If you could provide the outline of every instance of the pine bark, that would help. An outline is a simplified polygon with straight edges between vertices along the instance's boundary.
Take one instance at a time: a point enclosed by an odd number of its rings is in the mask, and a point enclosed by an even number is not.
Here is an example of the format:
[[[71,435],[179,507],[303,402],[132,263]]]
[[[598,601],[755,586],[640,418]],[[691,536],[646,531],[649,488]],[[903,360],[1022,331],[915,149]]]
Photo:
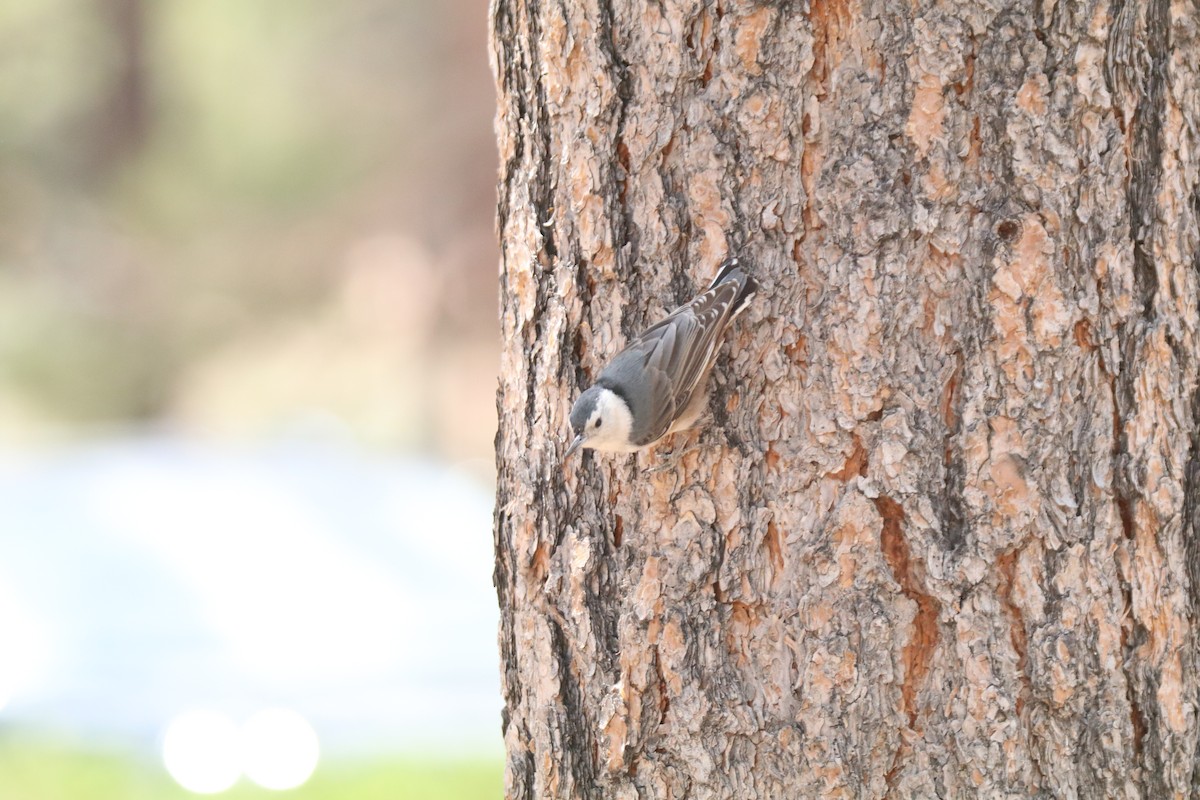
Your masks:
[[[1158,798],[1200,796],[1200,622],[1200,236],[1200,5],[1181,0],[898,4],[876,0],[666,2],[493,0],[490,21],[499,106],[502,362],[495,539],[509,798],[984,798],[1017,797]],[[571,401],[629,337],[701,288],[726,253],[742,255],[763,289],[732,331],[714,376],[710,417],[698,447],[657,473],[664,448],[630,457],[589,454],[562,467]]]

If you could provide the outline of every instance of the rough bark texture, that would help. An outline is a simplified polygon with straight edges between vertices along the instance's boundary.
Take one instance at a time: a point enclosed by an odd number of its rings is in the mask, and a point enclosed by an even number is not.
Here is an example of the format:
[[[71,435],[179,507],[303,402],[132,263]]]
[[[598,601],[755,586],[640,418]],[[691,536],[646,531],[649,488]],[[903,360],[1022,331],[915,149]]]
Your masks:
[[[493,0],[492,31],[499,100],[501,289],[505,349],[499,397],[497,551],[509,798],[1025,797],[1152,798],[1199,796],[1200,418],[1198,313],[1200,185],[1200,6],[1182,0],[904,4],[867,0],[760,3]],[[629,457],[590,454],[560,469],[570,401],[627,338],[703,285],[727,251],[743,255],[764,288],[726,345],[713,385],[712,418],[697,450],[653,474],[662,452]]]

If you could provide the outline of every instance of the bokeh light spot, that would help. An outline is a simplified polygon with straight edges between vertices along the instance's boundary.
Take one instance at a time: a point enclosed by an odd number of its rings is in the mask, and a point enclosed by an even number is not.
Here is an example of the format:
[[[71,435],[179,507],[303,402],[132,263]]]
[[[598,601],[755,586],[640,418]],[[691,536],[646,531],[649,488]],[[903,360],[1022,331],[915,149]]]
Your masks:
[[[264,788],[274,790],[292,789],[305,783],[315,770],[319,756],[318,738],[310,724],[296,712],[285,709],[268,709],[256,713],[247,720],[242,729],[242,742],[245,771],[250,780]]]
[[[225,791],[236,782],[241,772],[239,754],[239,732],[234,722],[224,715],[213,711],[198,710],[184,713],[175,718],[168,727],[163,740],[163,756],[166,769],[175,781],[186,790],[201,794],[210,794]]]

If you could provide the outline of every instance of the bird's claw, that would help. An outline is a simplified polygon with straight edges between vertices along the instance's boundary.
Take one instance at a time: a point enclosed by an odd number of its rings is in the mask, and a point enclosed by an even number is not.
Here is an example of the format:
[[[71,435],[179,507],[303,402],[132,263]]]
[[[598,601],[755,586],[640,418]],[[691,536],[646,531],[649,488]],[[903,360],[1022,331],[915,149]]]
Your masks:
[[[698,440],[694,443],[686,446],[681,449],[677,447],[661,455],[658,459],[663,462],[646,470],[647,474],[656,474],[677,467],[686,455],[702,448],[702,443]]]

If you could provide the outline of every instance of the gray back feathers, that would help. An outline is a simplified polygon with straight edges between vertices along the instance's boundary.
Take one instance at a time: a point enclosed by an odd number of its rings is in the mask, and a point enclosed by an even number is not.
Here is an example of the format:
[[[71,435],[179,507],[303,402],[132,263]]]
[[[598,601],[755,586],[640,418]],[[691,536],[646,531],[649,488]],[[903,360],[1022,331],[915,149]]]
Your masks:
[[[635,338],[599,375],[595,385],[609,389],[622,397],[630,407],[633,419],[630,441],[635,445],[647,444],[663,436],[692,401],[696,393],[704,390],[705,380],[718,353],[722,334],[732,320],[746,305],[757,288],[756,282],[742,271],[735,257],[724,263],[708,289]],[[585,391],[571,416],[572,425],[578,430],[576,416],[586,395]],[[595,403],[593,397],[586,414],[579,414],[585,423]]]

